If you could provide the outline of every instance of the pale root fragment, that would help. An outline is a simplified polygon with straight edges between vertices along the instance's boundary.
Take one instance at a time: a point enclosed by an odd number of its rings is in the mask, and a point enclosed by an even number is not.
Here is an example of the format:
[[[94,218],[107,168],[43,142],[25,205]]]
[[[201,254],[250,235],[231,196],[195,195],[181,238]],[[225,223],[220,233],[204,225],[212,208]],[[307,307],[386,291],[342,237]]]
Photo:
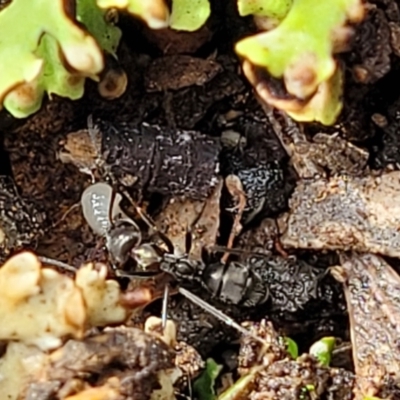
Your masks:
[[[120,288],[116,281],[106,280],[106,267],[102,264],[97,271],[92,264],[85,265],[77,272],[75,280],[54,270],[47,268],[42,268],[38,258],[30,252],[23,252],[9,259],[0,269],[0,336],[0,340],[16,340],[35,345],[44,350],[55,348],[61,346],[63,337],[70,336],[77,338],[82,337],[87,328],[122,323],[128,317],[128,309],[123,307],[120,303]]]
[[[121,398],[119,391],[108,383],[104,385],[99,387],[94,387],[86,389],[79,393],[71,396],[66,397],[65,400],[117,400]]]
[[[19,340],[29,344],[34,344],[43,349],[58,347],[61,343],[61,337],[68,335],[79,337],[83,335],[86,318],[86,312],[83,298],[81,292],[75,285],[72,279],[53,270],[45,268],[41,269],[37,257],[31,253],[26,252],[17,255],[8,260],[0,270],[0,321],[0,340]]]

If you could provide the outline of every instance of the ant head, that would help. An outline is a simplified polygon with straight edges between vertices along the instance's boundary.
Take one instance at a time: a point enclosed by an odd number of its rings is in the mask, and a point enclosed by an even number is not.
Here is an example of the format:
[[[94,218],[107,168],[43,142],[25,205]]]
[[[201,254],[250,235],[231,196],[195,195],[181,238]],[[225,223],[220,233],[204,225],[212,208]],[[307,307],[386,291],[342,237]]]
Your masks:
[[[110,256],[111,260],[115,265],[120,266],[124,265],[128,260],[131,254],[131,250],[139,245],[142,239],[141,232],[135,222],[127,218],[123,218],[114,222],[108,230],[106,234],[106,246]]]

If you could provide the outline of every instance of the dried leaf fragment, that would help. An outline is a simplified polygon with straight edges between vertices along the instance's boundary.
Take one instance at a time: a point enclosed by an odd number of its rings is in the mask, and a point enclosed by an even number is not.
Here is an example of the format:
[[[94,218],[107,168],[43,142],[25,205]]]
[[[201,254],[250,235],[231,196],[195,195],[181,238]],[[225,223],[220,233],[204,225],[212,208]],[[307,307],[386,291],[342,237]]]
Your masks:
[[[400,202],[400,171],[394,171],[377,177],[371,176],[363,178],[347,176],[338,176],[330,179],[304,180],[298,184],[292,197],[289,202],[290,210],[288,226],[281,239],[283,246],[308,249],[355,250],[355,251],[376,253],[394,257],[400,257],[400,233],[398,228],[400,224],[400,210],[398,210]]]
[[[0,339],[5,340],[20,340],[30,344],[34,344],[43,349],[58,347],[61,343],[60,338],[66,335],[82,336],[83,334],[86,317],[84,301],[80,291],[71,279],[50,269],[42,268],[36,256],[31,253],[26,252],[17,255],[8,260],[0,270],[1,293],[0,300],[0,314],[2,322],[0,329]],[[14,282],[14,286],[9,286]]]
[[[360,400],[367,396],[376,396],[384,398],[392,398],[396,389],[400,390],[398,385],[400,374],[400,362],[398,340],[400,329],[400,278],[393,268],[380,257],[372,254],[353,254],[348,256],[341,255],[342,266],[335,271],[340,273],[344,284],[346,299],[350,318],[351,336],[356,375],[355,399]]]

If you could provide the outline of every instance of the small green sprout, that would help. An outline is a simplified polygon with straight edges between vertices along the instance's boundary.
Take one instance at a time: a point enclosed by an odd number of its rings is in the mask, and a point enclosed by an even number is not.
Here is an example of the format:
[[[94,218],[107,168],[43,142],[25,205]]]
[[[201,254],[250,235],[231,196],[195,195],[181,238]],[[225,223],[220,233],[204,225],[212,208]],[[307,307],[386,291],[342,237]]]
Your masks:
[[[254,380],[257,374],[261,369],[261,367],[253,367],[247,375],[243,376],[234,383],[235,384],[226,390],[226,391],[219,395],[218,400],[236,400],[240,399],[247,398],[247,396],[243,396],[249,391],[249,388]]]
[[[25,117],[40,106],[43,91],[49,88],[58,94],[56,78],[52,72],[62,58],[64,63],[75,72],[69,76],[74,81],[72,92],[76,94],[77,77],[87,77],[96,78],[103,68],[104,64],[102,52],[95,39],[83,30],[68,17],[64,9],[64,2],[60,0],[15,0],[0,12],[0,57],[2,61],[0,65],[0,100],[2,104],[5,98],[9,94],[6,107],[15,117]],[[64,78],[66,69],[57,72]],[[11,92],[15,90],[19,91],[19,95],[13,96]],[[22,95],[23,100],[21,104],[17,101]],[[53,65],[49,67],[47,57]],[[66,82],[62,78],[61,87]],[[55,48],[56,54],[51,53]]]
[[[335,345],[336,341],[334,337],[325,337],[314,343],[310,348],[309,353],[315,357],[324,366],[328,367],[330,363],[331,359],[332,352]]]
[[[168,27],[169,21],[169,10],[165,0],[97,0],[97,5],[102,8],[111,8],[126,9],[130,13],[137,16],[145,21],[150,28],[155,29],[160,29]]]
[[[272,18],[279,20],[282,20],[286,15],[292,6],[293,0],[238,0],[238,11],[241,16],[254,15]]]
[[[283,342],[289,355],[295,360],[297,359],[299,354],[298,351],[298,347],[296,342],[290,338],[288,337],[281,337],[281,339]]]
[[[308,384],[301,388],[301,392],[299,398],[300,400],[304,400],[309,397],[308,395],[313,392],[315,391],[315,385],[311,384]]]
[[[222,366],[217,364],[213,359],[207,359],[206,364],[206,368],[196,380],[193,385],[193,390],[199,400],[216,400],[215,387],[215,381],[222,369]]]

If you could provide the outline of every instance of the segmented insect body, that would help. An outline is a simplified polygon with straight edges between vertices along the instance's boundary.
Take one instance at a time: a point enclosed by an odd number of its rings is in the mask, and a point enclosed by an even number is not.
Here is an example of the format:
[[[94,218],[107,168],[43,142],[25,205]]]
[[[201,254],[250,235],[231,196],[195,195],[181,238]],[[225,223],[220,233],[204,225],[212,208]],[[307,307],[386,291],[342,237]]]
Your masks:
[[[180,285],[192,288],[200,286],[207,290],[212,297],[223,303],[246,307],[253,307],[266,302],[269,296],[269,291],[266,282],[262,280],[261,276],[246,264],[233,261],[226,264],[220,262],[214,263],[205,263],[204,261],[191,259],[189,255],[177,255],[164,252],[157,246],[153,244],[146,244],[134,249],[132,253],[137,262],[143,269],[147,269],[151,265],[158,265],[159,270],[171,275]]]
[[[211,193],[218,183],[219,158],[220,145],[218,140],[196,131],[185,131],[160,127],[156,125],[143,124],[139,126],[130,122],[111,123],[101,120],[96,120],[95,124],[102,137],[102,154],[106,163],[110,167],[112,172],[123,184],[130,181],[139,190],[166,195],[183,195],[193,199],[203,200]]]
[[[269,289],[266,283],[262,280],[261,276],[257,273],[248,265],[236,261],[232,261],[225,264],[219,262],[207,265],[203,270],[201,276],[201,281],[203,285],[214,297],[227,304],[231,304],[246,307],[254,307],[267,302],[269,298]]]

